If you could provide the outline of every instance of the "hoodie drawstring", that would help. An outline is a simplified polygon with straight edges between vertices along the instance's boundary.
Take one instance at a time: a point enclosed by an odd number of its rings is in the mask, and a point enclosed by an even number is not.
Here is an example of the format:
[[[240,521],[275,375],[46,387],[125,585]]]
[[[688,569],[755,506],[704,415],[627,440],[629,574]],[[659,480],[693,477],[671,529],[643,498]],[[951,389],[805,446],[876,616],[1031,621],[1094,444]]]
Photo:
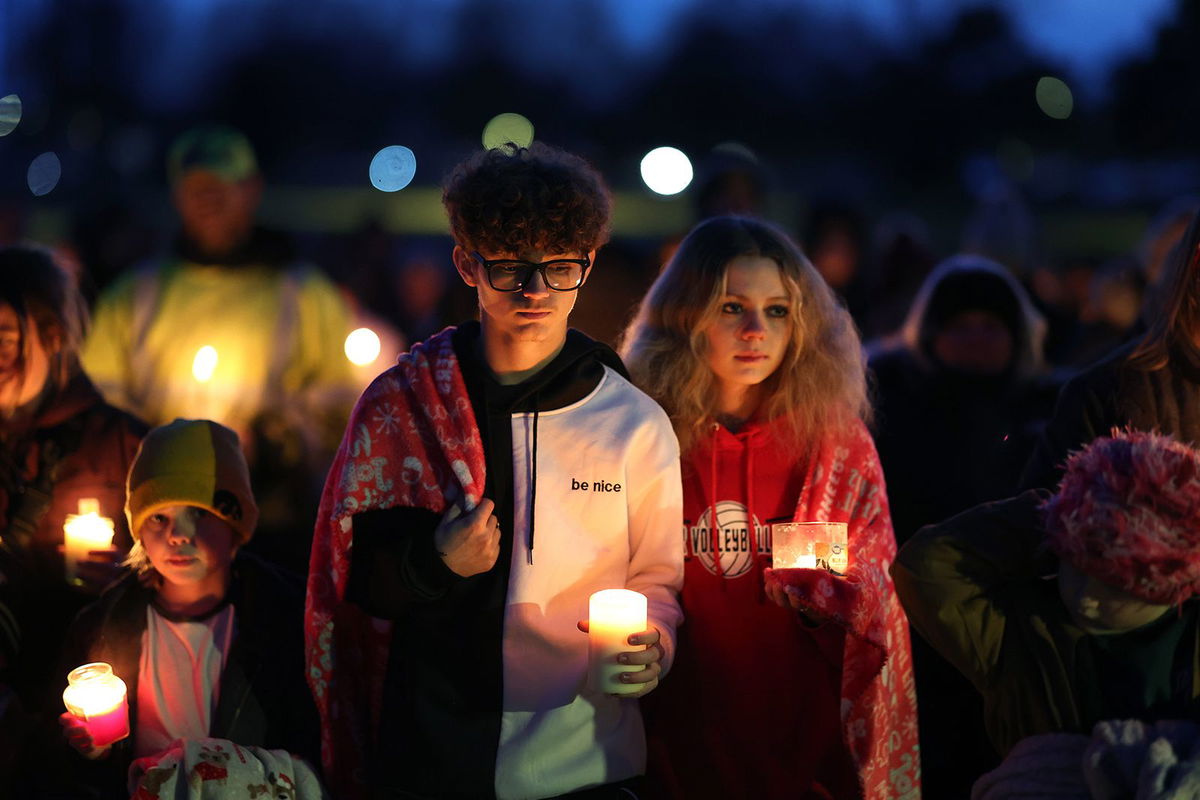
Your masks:
[[[716,435],[720,425],[714,422],[713,427],[714,435],[711,444],[710,457],[710,540],[715,572],[720,581],[722,590],[726,590],[719,546],[719,526],[717,518],[717,442]]]
[[[765,586],[758,539],[755,523],[756,517],[754,511],[754,449],[748,435],[745,444],[745,468],[748,536],[751,549],[751,562],[758,590],[758,600],[761,605],[766,602]]]
[[[539,395],[535,392],[533,396],[533,429],[530,486],[528,536],[528,564],[533,566],[534,560],[533,554],[534,550],[536,508],[538,433],[539,409]]]

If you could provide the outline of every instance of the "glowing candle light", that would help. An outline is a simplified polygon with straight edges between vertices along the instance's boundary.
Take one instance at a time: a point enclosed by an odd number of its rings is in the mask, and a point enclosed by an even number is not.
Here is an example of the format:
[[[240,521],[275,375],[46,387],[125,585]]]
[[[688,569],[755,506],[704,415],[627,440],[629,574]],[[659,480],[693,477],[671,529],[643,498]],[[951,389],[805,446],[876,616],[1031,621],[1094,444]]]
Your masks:
[[[198,382],[205,383],[211,379],[218,363],[218,354],[215,348],[209,345],[205,345],[198,350],[194,358],[192,368],[193,375]]]
[[[358,328],[349,334],[344,343],[344,351],[349,361],[357,366],[365,366],[374,362],[378,357],[381,351],[381,340],[375,332],[368,328]]]
[[[792,522],[773,524],[772,529],[772,553],[773,567],[778,569],[797,568],[815,569],[822,568],[838,574],[845,574],[848,566],[847,522]]]
[[[646,667],[619,664],[617,654],[645,649],[645,645],[635,646],[628,644],[628,636],[647,630],[647,601],[645,596],[635,591],[621,589],[601,590],[591,595],[589,602],[589,685],[596,692],[626,694],[636,692],[642,687],[638,684],[622,683],[620,673],[638,671]]]
[[[63,702],[68,712],[86,725],[93,741],[93,747],[104,747],[129,736],[128,709],[125,683],[113,673],[111,665],[103,662],[95,662],[75,668],[68,675],[68,686],[63,693]]]
[[[114,523],[112,519],[100,515],[99,501],[94,498],[81,498],[78,505],[79,513],[67,515],[64,525],[64,549],[65,575],[68,582],[78,583],[78,563],[88,559],[89,551],[111,549],[114,533]]]

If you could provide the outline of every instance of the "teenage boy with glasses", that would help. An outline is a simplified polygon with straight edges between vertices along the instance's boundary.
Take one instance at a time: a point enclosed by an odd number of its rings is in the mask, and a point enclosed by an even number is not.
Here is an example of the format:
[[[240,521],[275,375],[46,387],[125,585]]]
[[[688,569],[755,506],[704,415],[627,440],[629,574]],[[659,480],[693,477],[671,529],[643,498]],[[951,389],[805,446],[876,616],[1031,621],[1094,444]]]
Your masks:
[[[581,159],[543,144],[482,151],[458,166],[447,180],[443,197],[455,242],[452,257],[462,279],[477,291],[481,317],[419,344],[373,383],[358,404],[326,486],[316,532],[309,587],[308,629],[311,683],[322,708],[326,773],[340,798],[365,789],[377,797],[629,798],[645,766],[645,742],[636,698],[653,689],[671,661],[682,577],[681,501],[677,443],[664,411],[628,382],[623,364],[610,349],[567,327],[569,314],[608,232],[611,200],[600,176]],[[587,686],[588,638],[580,632],[592,591],[631,588],[648,596],[648,630],[631,638],[624,681],[636,687],[633,694],[609,695]],[[368,788],[354,783],[355,773],[367,776]]]

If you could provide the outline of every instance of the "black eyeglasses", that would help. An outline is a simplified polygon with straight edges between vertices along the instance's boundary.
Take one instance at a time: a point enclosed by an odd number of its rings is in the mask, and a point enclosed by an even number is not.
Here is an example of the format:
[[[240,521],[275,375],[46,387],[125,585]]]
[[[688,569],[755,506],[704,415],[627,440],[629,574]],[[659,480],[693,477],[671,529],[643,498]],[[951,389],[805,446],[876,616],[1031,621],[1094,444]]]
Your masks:
[[[521,291],[528,283],[535,271],[540,273],[546,286],[551,290],[564,292],[578,289],[590,264],[590,259],[586,257],[575,259],[557,259],[539,263],[516,259],[487,259],[477,252],[472,252],[473,257],[482,264],[486,272],[490,286],[496,291],[507,292]]]

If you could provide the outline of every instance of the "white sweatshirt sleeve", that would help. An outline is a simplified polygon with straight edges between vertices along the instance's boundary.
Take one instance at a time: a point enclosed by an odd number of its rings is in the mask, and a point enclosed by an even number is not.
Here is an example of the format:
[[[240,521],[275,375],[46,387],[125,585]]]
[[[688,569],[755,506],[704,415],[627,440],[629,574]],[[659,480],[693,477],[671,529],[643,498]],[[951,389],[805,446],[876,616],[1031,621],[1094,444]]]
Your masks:
[[[683,617],[678,595],[683,583],[682,491],[678,443],[665,413],[655,405],[645,424],[640,427],[629,451],[630,457],[626,467],[626,478],[630,493],[628,503],[630,560],[626,587],[642,593],[648,598],[648,624],[659,630],[664,654],[662,665],[664,675],[673,663],[676,630]]]

